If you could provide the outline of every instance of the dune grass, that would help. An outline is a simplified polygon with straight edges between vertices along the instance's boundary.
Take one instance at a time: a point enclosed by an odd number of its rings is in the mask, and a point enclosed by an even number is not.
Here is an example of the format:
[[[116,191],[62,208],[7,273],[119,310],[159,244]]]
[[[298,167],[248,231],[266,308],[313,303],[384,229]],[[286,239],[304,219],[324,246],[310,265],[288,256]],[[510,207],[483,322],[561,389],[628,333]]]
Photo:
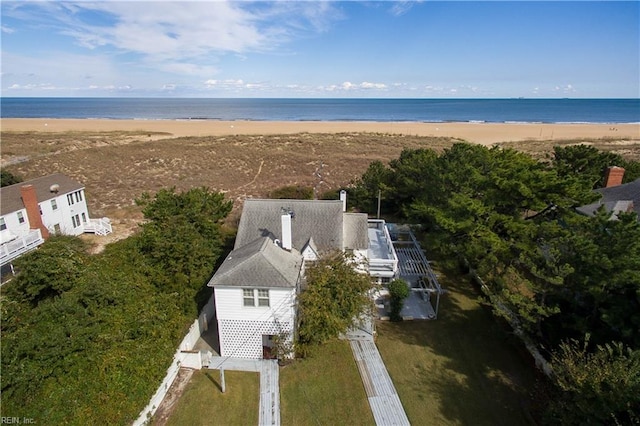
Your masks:
[[[219,372],[211,370],[201,370],[194,373],[181,398],[177,403],[175,410],[168,419],[167,425],[183,426],[214,425],[226,426],[231,425],[258,425],[259,401],[259,374],[252,372],[225,371],[226,393],[221,393]]]
[[[518,348],[515,338],[502,329],[488,310],[481,306],[471,285],[464,278],[441,275],[442,284],[450,292],[442,298],[438,320],[432,321],[416,321],[397,323],[379,322],[377,345],[411,423],[416,424],[428,424],[519,425],[532,424],[538,416],[540,395],[535,395],[542,387],[538,380],[533,366]]]

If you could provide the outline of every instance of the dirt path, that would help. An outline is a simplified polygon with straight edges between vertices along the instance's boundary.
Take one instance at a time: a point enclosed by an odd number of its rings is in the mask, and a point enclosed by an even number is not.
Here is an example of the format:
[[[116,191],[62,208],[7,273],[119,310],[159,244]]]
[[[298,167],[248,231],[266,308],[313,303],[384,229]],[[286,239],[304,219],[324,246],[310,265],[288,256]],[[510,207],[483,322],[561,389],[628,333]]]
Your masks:
[[[153,426],[164,426],[167,424],[168,420],[175,409],[177,403],[189,382],[194,372],[194,370],[187,368],[181,368],[178,373],[166,396],[165,397],[158,408],[153,418],[152,423]]]

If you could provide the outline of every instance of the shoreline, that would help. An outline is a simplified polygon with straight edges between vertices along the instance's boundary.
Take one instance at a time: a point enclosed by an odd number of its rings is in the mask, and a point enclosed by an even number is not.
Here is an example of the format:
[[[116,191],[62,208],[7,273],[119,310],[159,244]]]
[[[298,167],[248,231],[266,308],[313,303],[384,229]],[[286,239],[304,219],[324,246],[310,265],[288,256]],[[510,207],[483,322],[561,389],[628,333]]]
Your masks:
[[[351,133],[355,132],[401,134],[418,136],[441,137],[448,137],[486,145],[504,142],[536,140],[601,139],[630,140],[640,140],[640,123],[556,123],[520,122],[488,122],[482,121],[456,122],[374,121],[278,121],[244,120],[189,119],[94,119],[0,118],[0,130],[8,132],[114,132],[119,131],[136,132],[167,133],[167,136],[152,135],[155,140],[167,137],[189,137],[276,134],[317,133]]]

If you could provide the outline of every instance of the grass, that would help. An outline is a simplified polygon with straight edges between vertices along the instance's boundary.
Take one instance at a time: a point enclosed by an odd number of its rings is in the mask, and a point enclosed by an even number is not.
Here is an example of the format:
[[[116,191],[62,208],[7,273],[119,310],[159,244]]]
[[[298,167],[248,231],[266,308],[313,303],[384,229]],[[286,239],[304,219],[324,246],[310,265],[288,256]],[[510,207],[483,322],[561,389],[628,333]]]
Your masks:
[[[378,327],[378,337],[377,344],[409,419],[412,424],[439,424],[508,425],[533,424],[539,410],[536,402],[539,398],[535,391],[541,389],[534,367],[520,351],[514,337],[506,333],[487,310],[481,306],[472,287],[464,278],[441,275],[442,285],[450,291],[441,300],[439,318],[435,321],[416,321],[400,323],[379,322]]]
[[[260,388],[259,383],[259,374],[251,372],[225,371],[226,392],[222,393],[220,387],[220,380],[218,371],[202,370],[194,373],[181,398],[177,403],[175,410],[169,418],[167,425],[179,426],[184,425],[219,425],[223,426],[232,425],[258,425],[259,399]]]
[[[466,425],[527,425],[536,423],[545,400],[544,387],[532,364],[520,349],[515,338],[506,332],[479,302],[472,286],[463,277],[441,273],[441,283],[449,292],[442,297],[438,321],[379,322],[377,344],[411,424]],[[310,357],[297,361],[280,369],[281,421],[286,425],[327,425],[332,424],[373,425],[374,421],[359,374],[348,342],[336,340],[321,347]],[[195,373],[170,420],[169,425],[223,424],[227,425],[256,424],[258,419],[259,379],[256,373],[227,372],[227,394],[219,392],[219,379],[216,372],[207,371]]]
[[[296,362],[281,369],[280,376],[281,410],[282,425],[338,425],[342,424],[357,425],[375,425],[361,379],[348,342],[336,340],[324,345],[311,357]]]

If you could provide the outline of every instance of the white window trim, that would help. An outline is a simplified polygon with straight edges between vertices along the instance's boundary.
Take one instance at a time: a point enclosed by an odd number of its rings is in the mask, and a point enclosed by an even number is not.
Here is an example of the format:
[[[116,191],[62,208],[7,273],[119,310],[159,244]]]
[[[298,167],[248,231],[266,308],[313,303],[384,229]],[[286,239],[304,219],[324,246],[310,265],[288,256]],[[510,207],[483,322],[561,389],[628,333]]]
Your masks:
[[[251,307],[266,308],[270,307],[270,300],[269,289],[246,288],[242,288],[242,307]],[[248,292],[251,292],[251,296],[248,295]],[[249,301],[252,304],[248,304]]]

